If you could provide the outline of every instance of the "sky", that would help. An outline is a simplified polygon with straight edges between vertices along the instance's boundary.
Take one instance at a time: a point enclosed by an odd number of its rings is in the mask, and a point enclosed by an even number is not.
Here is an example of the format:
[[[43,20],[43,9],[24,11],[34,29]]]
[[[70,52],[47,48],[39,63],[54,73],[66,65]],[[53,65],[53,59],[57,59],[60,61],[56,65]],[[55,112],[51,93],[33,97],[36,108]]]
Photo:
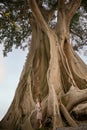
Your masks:
[[[14,48],[13,52],[9,53],[7,57],[3,57],[2,51],[2,47],[0,47],[0,121],[3,118],[7,111],[12,101],[17,87],[19,80],[21,72],[23,68],[23,64],[24,65],[27,53],[27,49],[26,51],[23,51],[19,49],[17,51],[17,49],[15,50]],[[87,46],[86,46],[82,49],[86,52],[83,53],[83,52],[81,49],[78,53],[87,65]],[[84,55],[85,53],[85,57]]]
[[[13,50],[13,52],[9,53],[7,57],[3,57],[2,48],[0,45],[0,120],[1,120],[7,111],[13,99],[15,92],[16,89],[18,84],[21,72],[22,72],[23,66],[24,65],[27,53],[27,49],[26,51],[23,51],[19,49],[18,50],[16,49]]]

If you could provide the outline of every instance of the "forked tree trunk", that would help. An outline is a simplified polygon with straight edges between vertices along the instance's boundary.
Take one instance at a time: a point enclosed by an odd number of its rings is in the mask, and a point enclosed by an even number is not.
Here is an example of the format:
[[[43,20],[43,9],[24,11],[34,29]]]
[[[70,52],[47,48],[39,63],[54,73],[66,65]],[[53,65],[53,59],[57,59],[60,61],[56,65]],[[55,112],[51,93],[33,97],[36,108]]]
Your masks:
[[[38,95],[41,99],[41,101],[43,116],[43,126],[46,130],[45,126],[49,118],[50,118],[50,123],[53,130],[54,130],[58,127],[66,126],[65,120],[66,120],[69,126],[77,126],[77,124],[73,118],[71,117],[70,113],[73,112],[79,115],[79,113],[83,113],[83,111],[82,107],[78,110],[75,106],[80,107],[76,105],[84,102],[83,104],[84,108],[87,108],[87,103],[83,101],[87,101],[87,67],[84,63],[74,51],[71,46],[70,43],[69,29],[70,21],[74,14],[76,9],[80,6],[80,0],[76,0],[74,1],[75,5],[76,6],[72,7],[73,2],[72,4],[66,6],[69,10],[71,5],[72,9],[70,13],[68,14],[64,7],[64,2],[63,0],[59,0],[58,22],[57,22],[55,30],[52,30],[45,21],[46,17],[42,15],[39,9],[35,0],[30,0],[30,3],[31,7],[34,17],[31,21],[32,31],[32,38],[31,47],[28,54],[26,62],[21,75],[17,90],[16,91],[14,99],[6,115],[1,122],[1,126],[0,127],[10,130],[34,130],[38,128],[36,119],[35,104],[35,100]],[[87,111],[84,113],[87,114]]]

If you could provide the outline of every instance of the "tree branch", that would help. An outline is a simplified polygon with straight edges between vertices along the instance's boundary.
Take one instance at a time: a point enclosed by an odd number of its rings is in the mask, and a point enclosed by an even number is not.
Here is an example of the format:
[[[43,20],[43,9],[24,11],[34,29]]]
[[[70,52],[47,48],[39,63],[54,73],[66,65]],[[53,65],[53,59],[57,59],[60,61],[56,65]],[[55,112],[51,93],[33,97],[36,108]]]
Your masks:
[[[59,10],[63,9],[65,4],[65,0],[58,0],[58,6]]]
[[[42,0],[36,0],[38,5],[38,6],[42,6]]]
[[[46,22],[45,21],[39,9],[35,0],[29,0],[31,9],[34,16],[36,20],[40,27],[40,29],[41,27],[43,31],[47,33],[49,29]]]
[[[40,10],[45,20],[48,22],[52,16],[54,12],[58,6],[58,2],[56,2],[50,10],[46,10],[46,9],[41,6],[43,5],[40,5]]]
[[[77,10],[80,6],[82,0],[70,0],[72,1],[68,4],[67,5],[68,12],[67,13],[68,18],[72,19],[71,18],[73,17]]]

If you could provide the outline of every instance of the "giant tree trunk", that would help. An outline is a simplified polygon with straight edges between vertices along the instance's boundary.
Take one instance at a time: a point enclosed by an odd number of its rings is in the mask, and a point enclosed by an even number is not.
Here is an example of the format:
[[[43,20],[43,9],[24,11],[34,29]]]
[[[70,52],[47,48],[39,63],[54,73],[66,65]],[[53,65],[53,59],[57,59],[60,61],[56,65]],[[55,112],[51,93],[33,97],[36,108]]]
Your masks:
[[[59,0],[58,7],[58,21],[54,30],[53,30],[49,27],[47,23],[52,15],[53,11],[49,11],[50,15],[47,14],[43,15],[43,10],[40,11],[35,0],[30,0],[31,9],[33,13],[33,15],[31,19],[32,33],[32,40],[30,49],[28,54],[27,59],[20,78],[17,90],[16,91],[14,99],[7,113],[1,122],[1,127],[10,130],[36,130],[38,127],[36,119],[36,112],[34,111],[35,107],[35,98],[39,96],[41,98],[41,102],[43,115],[43,127],[45,128],[49,118],[50,118],[49,127],[51,130],[50,126],[54,130],[58,127],[62,127],[67,125],[71,126],[75,126],[79,125],[77,123],[71,115],[73,113],[77,116],[81,116],[81,114],[83,114],[87,115],[87,111],[86,110],[84,114],[82,106],[80,110],[79,104],[83,103],[84,109],[87,108],[87,103],[84,101],[87,101],[87,67],[85,64],[74,51],[71,46],[70,44],[69,27],[71,19],[75,13],[75,12],[80,5],[80,0],[73,0],[70,4],[65,6],[64,2],[63,0]],[[67,12],[67,9],[71,9],[71,10]],[[73,8],[72,4],[75,4]]]

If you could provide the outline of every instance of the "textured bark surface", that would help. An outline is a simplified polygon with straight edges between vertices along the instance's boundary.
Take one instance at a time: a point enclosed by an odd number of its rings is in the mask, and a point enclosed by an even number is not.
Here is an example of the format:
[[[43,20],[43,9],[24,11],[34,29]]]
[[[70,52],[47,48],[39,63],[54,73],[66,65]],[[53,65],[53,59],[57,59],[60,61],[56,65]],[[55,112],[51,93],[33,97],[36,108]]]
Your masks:
[[[44,12],[43,14],[43,9],[39,9],[35,0],[30,0],[31,9],[33,14],[31,19],[32,33],[32,40],[30,49],[28,54],[27,59],[22,71],[19,82],[18,87],[16,91],[14,99],[7,113],[3,119],[0,124],[0,128],[2,129],[11,130],[34,130],[38,129],[38,124],[36,119],[35,102],[36,97],[39,97],[41,101],[42,110],[43,118],[43,129],[50,129],[54,130],[57,128],[66,126],[70,126],[77,127],[79,123],[81,123],[82,122],[78,120],[81,115],[87,115],[87,102],[86,104],[87,98],[87,66],[79,57],[74,51],[71,46],[70,43],[70,38],[69,29],[70,21],[78,7],[80,6],[80,0],[73,0],[70,4],[66,5],[65,5],[63,0],[59,0],[58,7],[58,20],[55,29],[51,29],[48,24],[49,21],[52,16],[53,9],[48,13]],[[86,118],[84,122],[87,120],[87,118]],[[72,6],[75,5],[74,7]],[[67,12],[68,9],[68,14]]]

